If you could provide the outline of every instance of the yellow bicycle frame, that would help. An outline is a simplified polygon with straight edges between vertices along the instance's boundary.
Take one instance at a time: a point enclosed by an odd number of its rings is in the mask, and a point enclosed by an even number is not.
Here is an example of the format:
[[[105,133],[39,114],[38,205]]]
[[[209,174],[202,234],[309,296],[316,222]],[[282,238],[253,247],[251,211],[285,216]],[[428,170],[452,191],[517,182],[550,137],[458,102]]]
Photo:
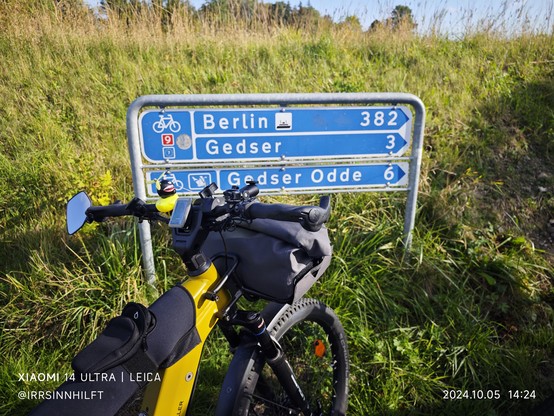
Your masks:
[[[219,314],[223,312],[232,300],[229,294],[225,289],[218,292],[218,301],[213,301],[204,297],[205,293],[215,288],[220,278],[215,267],[212,263],[206,272],[194,277],[190,277],[181,284],[192,295],[196,309],[196,326],[201,342],[182,358],[170,367],[160,371],[161,381],[151,382],[148,386],[141,408],[149,416],[184,416],[186,412],[193,393],[204,343],[207,337],[213,329],[218,320]]]

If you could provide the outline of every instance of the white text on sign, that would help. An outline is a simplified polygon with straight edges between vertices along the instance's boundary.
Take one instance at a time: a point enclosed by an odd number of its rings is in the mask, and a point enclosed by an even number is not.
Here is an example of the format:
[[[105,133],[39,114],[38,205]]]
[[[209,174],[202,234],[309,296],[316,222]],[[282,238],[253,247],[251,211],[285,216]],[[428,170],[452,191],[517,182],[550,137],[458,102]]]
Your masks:
[[[362,173],[356,169],[351,172],[350,168],[341,169],[335,168],[327,172],[317,168],[309,172],[308,182],[305,182],[306,178],[303,174],[308,172],[296,172],[291,174],[287,173],[276,173],[268,174],[267,170],[257,175],[243,175],[239,172],[229,172],[226,179],[231,186],[240,186],[249,181],[256,181],[260,186],[271,185],[277,186],[296,185],[301,185],[305,183],[319,184],[325,182],[331,184],[344,184],[354,182],[360,182],[362,178]]]
[[[219,155],[222,153],[228,155],[236,154],[241,155],[255,155],[260,153],[267,154],[274,154],[278,152],[283,142],[277,142],[273,143],[269,142],[264,142],[258,143],[253,141],[249,142],[245,139],[241,140],[234,144],[228,143],[224,143],[220,145],[218,141],[214,139],[211,139],[206,142],[206,152],[210,155]]]
[[[203,114],[203,126],[204,130],[213,130],[216,126],[223,130],[231,129],[236,130],[240,128],[247,130],[249,129],[268,130],[268,119],[265,117],[256,117],[252,112],[248,115],[243,113],[236,117],[229,118],[221,116],[216,119],[214,114]]]

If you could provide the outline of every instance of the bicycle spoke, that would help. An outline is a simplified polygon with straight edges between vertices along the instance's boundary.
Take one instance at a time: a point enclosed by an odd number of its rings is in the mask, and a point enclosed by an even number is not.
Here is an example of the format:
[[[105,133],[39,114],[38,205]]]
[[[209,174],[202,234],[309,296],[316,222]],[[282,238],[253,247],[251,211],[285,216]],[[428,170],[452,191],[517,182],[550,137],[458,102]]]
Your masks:
[[[285,410],[287,415],[299,415],[300,413],[299,411],[289,407],[270,400],[266,398],[253,394],[253,396],[252,397],[270,405],[276,408]],[[252,403],[252,408],[251,410],[257,415],[259,415],[256,410],[255,407],[261,405],[259,404],[260,403],[256,404]],[[266,414],[265,409],[264,410],[264,414]]]

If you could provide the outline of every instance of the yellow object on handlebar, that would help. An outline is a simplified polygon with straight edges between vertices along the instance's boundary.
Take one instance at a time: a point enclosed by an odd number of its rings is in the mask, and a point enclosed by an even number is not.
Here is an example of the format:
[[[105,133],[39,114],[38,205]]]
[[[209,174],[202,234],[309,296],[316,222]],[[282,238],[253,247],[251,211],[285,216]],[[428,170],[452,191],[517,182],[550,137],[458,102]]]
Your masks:
[[[166,213],[171,211],[173,210],[178,199],[178,195],[176,193],[165,198],[159,198],[156,202],[156,209],[160,212]]]

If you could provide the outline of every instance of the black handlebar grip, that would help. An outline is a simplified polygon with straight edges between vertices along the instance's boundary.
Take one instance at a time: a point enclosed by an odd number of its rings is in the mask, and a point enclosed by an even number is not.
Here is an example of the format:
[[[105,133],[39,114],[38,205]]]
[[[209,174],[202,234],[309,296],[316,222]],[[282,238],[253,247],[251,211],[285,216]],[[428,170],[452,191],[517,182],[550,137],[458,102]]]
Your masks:
[[[106,206],[92,206],[88,208],[86,212],[87,216],[90,216],[93,221],[102,221],[106,218],[111,217],[116,217],[123,216],[132,214],[127,210],[128,204],[116,203],[118,204],[114,204]]]
[[[87,209],[86,214],[90,221],[100,222],[109,217],[118,217],[132,215],[139,217],[152,217],[152,214],[156,214],[159,212],[155,204],[147,204],[139,198],[135,197],[127,205],[119,202],[105,206],[92,206]]]
[[[322,226],[330,217],[330,200],[328,196],[325,196],[320,199],[320,206],[296,206],[285,204],[273,204],[253,203],[247,207],[245,214],[248,219],[271,219],[283,221],[291,221],[300,223],[306,230],[313,231],[318,231]]]
[[[281,204],[277,203],[273,204],[255,203],[249,205],[246,213],[248,218],[253,219],[271,219],[283,221],[293,221],[300,222],[303,215],[307,215],[305,208],[286,204]]]

